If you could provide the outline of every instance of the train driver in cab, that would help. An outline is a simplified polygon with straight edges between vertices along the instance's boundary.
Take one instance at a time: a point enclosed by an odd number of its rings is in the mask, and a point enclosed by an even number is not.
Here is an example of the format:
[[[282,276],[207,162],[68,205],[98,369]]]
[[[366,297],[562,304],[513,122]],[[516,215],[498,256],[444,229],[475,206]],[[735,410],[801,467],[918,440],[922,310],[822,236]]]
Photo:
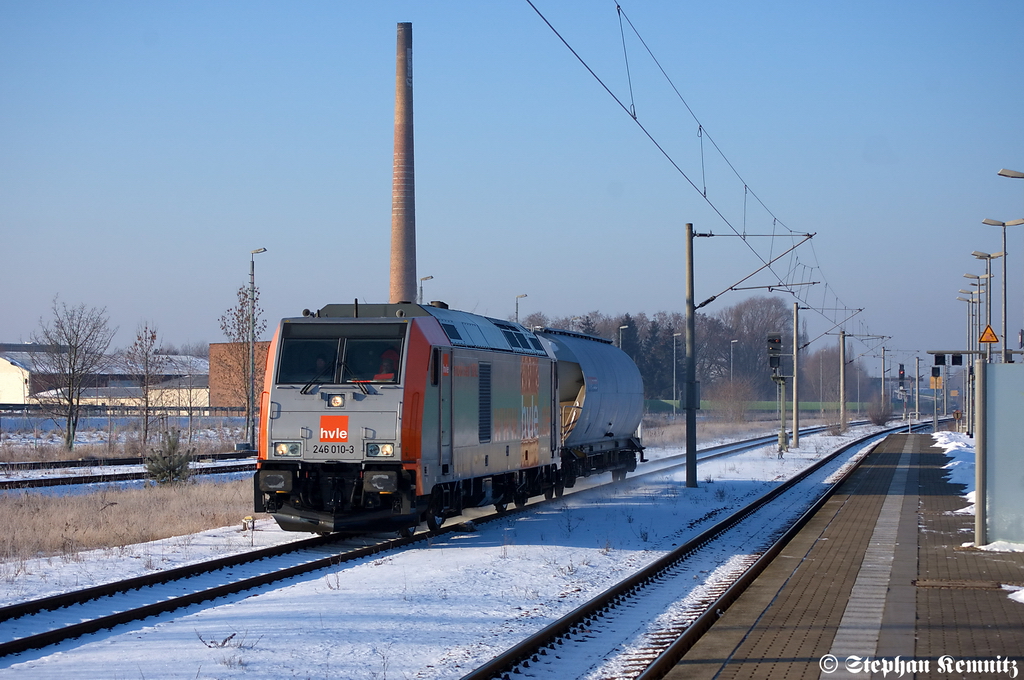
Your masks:
[[[399,353],[393,348],[387,348],[381,355],[380,365],[377,374],[374,375],[373,381],[391,382],[395,382],[399,359]]]

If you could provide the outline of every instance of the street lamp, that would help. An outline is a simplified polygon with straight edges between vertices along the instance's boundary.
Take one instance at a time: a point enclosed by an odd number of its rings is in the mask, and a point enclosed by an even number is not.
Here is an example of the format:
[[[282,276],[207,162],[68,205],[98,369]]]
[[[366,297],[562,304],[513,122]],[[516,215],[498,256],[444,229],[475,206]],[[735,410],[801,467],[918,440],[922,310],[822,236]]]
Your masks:
[[[975,334],[973,342],[975,350],[980,350],[980,344],[979,340],[982,332],[982,324],[984,316],[984,296],[988,289],[986,286],[980,283],[971,283],[970,286],[975,287],[974,293],[977,297],[977,309],[975,319]]]
[[[960,289],[958,293],[971,296],[968,298],[958,297],[957,300],[969,303],[968,311],[967,330],[967,350],[973,351],[978,338],[978,332],[976,329],[976,318],[980,321],[980,310],[976,314],[975,306],[980,304],[980,293],[975,290],[970,290]]]
[[[431,276],[427,276],[419,278],[419,295],[418,302],[421,306],[423,303],[423,281],[431,280],[435,277]]]
[[[738,341],[738,339],[734,339],[730,341],[730,385],[733,381],[733,350],[734,346]]]
[[[618,345],[621,350],[622,348],[622,330],[628,328],[628,325],[620,325],[618,331],[618,341],[619,339]]]
[[[984,300],[982,296],[986,292],[987,287],[983,281],[990,277],[987,275],[976,275],[967,273],[963,275],[964,277],[973,280],[970,285],[978,288],[979,300],[980,305],[979,310],[979,327],[981,324],[982,312],[984,309]]]
[[[255,405],[255,326],[256,322],[255,315],[255,292],[254,261],[255,255],[266,252],[267,248],[259,248],[251,251],[250,264],[249,307],[248,313],[249,321],[249,345],[248,349],[249,361],[249,370],[248,393],[246,417],[247,419],[246,426],[249,450],[256,450]]]
[[[1004,168],[998,171],[997,175],[1004,177],[1018,179],[1024,179],[1024,172]],[[1007,223],[1007,226],[1013,225],[1015,226],[1024,223],[1024,220],[1016,220]],[[1006,252],[1005,241],[1005,235],[1004,240],[1003,251]],[[1006,349],[1006,341],[1004,336],[1004,349]],[[1024,341],[1024,332],[1022,332],[1022,341]],[[1004,283],[1006,278],[1005,271],[1004,269]]]
[[[1007,342],[1007,293],[1006,289],[1007,281],[1007,259],[1005,255],[1007,251],[1006,244],[1006,226],[1018,226],[1024,224],[1024,219],[1016,220],[1005,222],[989,219],[984,219],[983,224],[994,226],[1000,226],[1002,230],[1003,266],[1002,293],[1002,343],[1003,363],[1009,363],[1011,359],[1010,351]]]
[[[991,254],[978,251],[973,251],[972,256],[986,262],[986,274],[982,277],[987,279],[985,287],[988,292],[985,304],[986,330],[990,328],[992,323],[991,318],[991,260],[1003,256],[1005,253],[995,253]],[[991,343],[986,343],[986,363],[991,363]]]
[[[673,389],[672,393],[673,401],[673,415],[676,414],[678,398],[676,375],[677,373],[677,360],[676,356],[677,348],[677,343],[676,339],[683,334],[681,333],[673,333]]]
[[[515,319],[518,324],[519,321],[519,300],[522,298],[526,298],[528,294],[521,294],[516,296],[515,303]]]

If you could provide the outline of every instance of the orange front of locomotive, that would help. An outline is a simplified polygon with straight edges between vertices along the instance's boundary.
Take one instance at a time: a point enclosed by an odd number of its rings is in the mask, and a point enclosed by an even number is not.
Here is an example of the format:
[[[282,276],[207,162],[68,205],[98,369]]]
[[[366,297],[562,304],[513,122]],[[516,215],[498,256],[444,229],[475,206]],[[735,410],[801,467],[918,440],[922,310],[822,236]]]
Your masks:
[[[404,529],[415,526],[422,515],[422,483],[419,474],[423,446],[425,413],[436,404],[428,390],[431,348],[421,324],[429,319],[396,318],[303,318],[282,320],[271,347],[260,413],[259,467],[254,479],[255,510],[270,512],[285,530],[326,532]]]

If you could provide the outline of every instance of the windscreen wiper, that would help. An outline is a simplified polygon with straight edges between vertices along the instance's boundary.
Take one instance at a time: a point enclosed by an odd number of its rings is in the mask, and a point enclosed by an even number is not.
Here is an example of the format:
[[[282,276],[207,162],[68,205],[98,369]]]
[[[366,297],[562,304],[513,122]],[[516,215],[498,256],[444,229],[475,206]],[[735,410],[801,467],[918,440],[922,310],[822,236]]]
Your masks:
[[[307,394],[313,385],[319,382],[322,384],[321,378],[325,376],[329,369],[333,370],[334,366],[331,365],[326,366],[309,381],[300,391],[301,394]]]

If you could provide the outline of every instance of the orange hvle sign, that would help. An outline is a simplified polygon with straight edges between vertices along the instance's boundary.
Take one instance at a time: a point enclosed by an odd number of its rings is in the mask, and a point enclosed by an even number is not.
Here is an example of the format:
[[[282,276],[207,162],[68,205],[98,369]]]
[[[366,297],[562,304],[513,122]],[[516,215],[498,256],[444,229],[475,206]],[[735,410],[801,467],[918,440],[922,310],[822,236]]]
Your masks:
[[[348,423],[349,417],[346,415],[320,415],[320,436],[319,441],[324,442],[348,442]]]

